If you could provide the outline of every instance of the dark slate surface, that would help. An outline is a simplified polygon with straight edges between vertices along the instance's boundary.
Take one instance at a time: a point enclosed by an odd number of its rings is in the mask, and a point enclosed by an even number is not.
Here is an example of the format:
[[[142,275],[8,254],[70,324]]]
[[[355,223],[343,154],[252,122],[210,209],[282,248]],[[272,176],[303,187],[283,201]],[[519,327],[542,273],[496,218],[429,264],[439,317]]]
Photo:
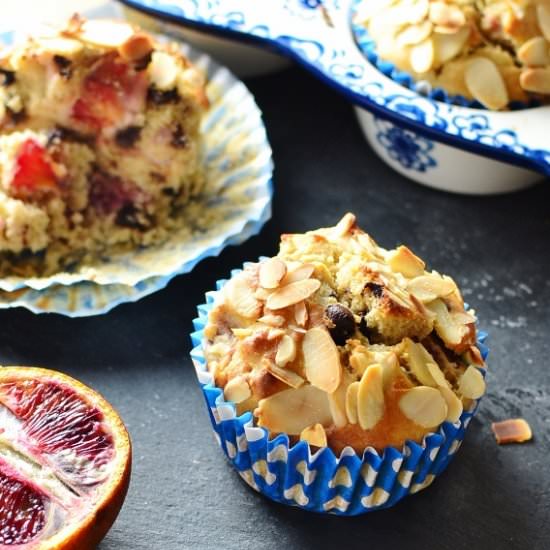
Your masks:
[[[102,317],[74,320],[54,315],[36,316],[24,310],[0,311],[0,360],[5,364],[36,364],[66,371],[98,389],[119,409],[134,440],[134,471],[130,492],[117,522],[101,546],[102,550],[178,549],[389,548],[456,550],[545,550],[550,548],[550,315],[547,310],[550,303],[550,186],[546,183],[519,194],[493,198],[461,197],[441,193],[411,183],[382,164],[366,145],[349,105],[296,68],[278,75],[249,82],[265,115],[276,164],[274,216],[260,236],[200,264],[191,275],[178,277],[168,288],[136,304],[124,305]],[[188,353],[191,321],[205,291],[245,260],[276,253],[279,232],[300,231],[333,224],[348,210],[356,212],[360,223],[388,248],[405,241],[434,268],[454,275],[470,303],[477,309],[481,326],[490,329],[491,356],[488,394],[454,463],[428,490],[409,498],[392,509],[352,519],[315,516],[271,503],[249,490],[232,471],[214,442]],[[517,415],[525,416],[534,428],[535,440],[525,445],[497,447],[490,430],[490,421]]]

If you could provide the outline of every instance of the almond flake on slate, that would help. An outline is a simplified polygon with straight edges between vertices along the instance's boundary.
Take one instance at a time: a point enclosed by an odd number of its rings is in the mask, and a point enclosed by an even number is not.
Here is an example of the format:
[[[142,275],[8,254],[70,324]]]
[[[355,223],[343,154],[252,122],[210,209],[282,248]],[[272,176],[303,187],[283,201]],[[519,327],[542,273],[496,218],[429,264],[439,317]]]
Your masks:
[[[377,364],[368,367],[364,373],[359,384],[357,395],[357,414],[359,425],[365,430],[371,430],[382,419],[384,412],[383,372],[381,365]]]
[[[127,23],[108,20],[94,19],[82,21],[78,35],[81,40],[101,47],[116,48],[126,42],[134,33],[134,29]]]
[[[527,421],[522,418],[514,418],[492,423],[491,428],[498,444],[521,443],[528,441],[532,439],[532,431]]]
[[[342,371],[338,350],[328,331],[323,327],[316,327],[307,331],[302,342],[302,349],[304,360],[305,373],[308,380],[312,385],[330,394],[336,391],[341,381]]]
[[[311,445],[319,447],[327,447],[327,439],[325,430],[322,424],[317,423],[304,429],[300,435],[300,440],[305,441]]]
[[[276,310],[284,308],[302,301],[310,296],[320,288],[321,284],[317,279],[307,279],[285,285],[285,286],[279,288],[268,297],[266,301],[266,306],[272,310]]]
[[[308,314],[306,306],[304,300],[295,304],[294,309],[294,316],[295,320],[298,325],[303,327],[306,325],[308,318]]]
[[[453,391],[450,387],[446,386],[440,386],[439,390],[445,400],[447,404],[448,410],[445,420],[454,423],[458,421],[463,411],[463,406],[462,402]]]
[[[251,391],[249,386],[247,382],[243,377],[237,376],[228,381],[224,388],[224,396],[226,400],[232,401],[236,403],[240,403],[248,399],[251,395]]]
[[[289,386],[293,388],[298,388],[304,384],[305,382],[304,378],[303,378],[292,370],[282,368],[273,363],[269,361],[266,361],[266,369],[276,378]]]
[[[285,275],[287,270],[286,264],[281,260],[277,258],[270,258],[260,264],[259,271],[259,282],[262,288],[271,289],[277,288]]]
[[[358,391],[360,382],[356,381],[349,385],[347,389],[346,396],[346,415],[350,424],[357,424],[358,420],[357,404],[358,396]]]
[[[447,417],[448,409],[447,403],[439,390],[435,388],[424,386],[420,386],[409,389],[399,401],[399,408],[405,416],[415,423],[425,428],[432,428],[437,426],[443,422]]]
[[[462,396],[471,399],[478,399],[485,393],[486,385],[482,374],[475,366],[469,366],[459,379],[458,388]]]
[[[245,279],[238,277],[228,282],[225,288],[225,293],[229,306],[238,314],[246,318],[256,318],[259,314],[261,310],[261,304],[254,296],[251,288]]]
[[[293,338],[286,334],[285,334],[279,343],[275,358],[275,362],[278,367],[284,367],[287,363],[291,362],[295,359],[296,353],[296,346]]]
[[[504,80],[498,69],[496,64],[490,59],[482,57],[472,58],[467,64],[465,71],[465,80],[466,86],[472,96],[486,107],[493,110],[497,110],[506,107],[509,102],[509,97]]]
[[[332,418],[326,393],[312,385],[305,384],[296,389],[290,388],[261,400],[253,414],[258,418],[258,425],[268,428],[271,432],[298,435],[307,427],[317,423],[328,425],[332,422]]]

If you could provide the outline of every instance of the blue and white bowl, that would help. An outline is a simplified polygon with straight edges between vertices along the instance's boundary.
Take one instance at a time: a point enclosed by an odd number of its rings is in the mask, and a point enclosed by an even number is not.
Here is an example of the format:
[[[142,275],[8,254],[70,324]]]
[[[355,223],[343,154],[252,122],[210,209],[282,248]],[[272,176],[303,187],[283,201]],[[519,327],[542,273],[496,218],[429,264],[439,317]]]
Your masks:
[[[252,414],[248,412],[238,416],[234,402],[225,401],[222,389],[214,385],[213,378],[208,370],[203,350],[204,342],[204,329],[208,321],[208,315],[227,280],[221,280],[216,283],[217,290],[206,293],[206,303],[198,306],[198,316],[193,322],[195,330],[191,335],[193,347],[191,354],[216,440],[227,458],[240,476],[250,487],[277,502],[315,512],[350,516],[390,507],[409,494],[413,494],[429,486],[446,468],[462,444],[466,430],[476,411],[480,400],[475,400],[469,410],[465,410],[456,423],[445,422],[434,432],[427,435],[420,444],[409,440],[400,449],[387,447],[382,454],[369,447],[360,456],[350,447],[346,447],[338,456],[329,448],[322,448],[315,451],[304,441],[292,445],[285,434],[271,437],[266,429],[255,425]],[[484,361],[489,353],[484,343],[487,333],[478,333],[478,345]],[[231,277],[237,274],[242,270],[232,270]],[[479,369],[485,377],[485,369]]]
[[[323,81],[341,92],[356,105],[359,122],[369,142],[380,157],[397,171],[420,183],[449,191],[473,194],[489,194],[513,191],[526,187],[550,175],[550,146],[545,133],[550,122],[550,106],[536,107],[507,112],[495,112],[451,104],[422,96],[391,79],[369,62],[359,47],[352,26],[352,14],[355,0],[270,0],[268,10],[264,3],[245,0],[188,0],[176,3],[171,0],[119,0],[126,6],[161,19],[263,47],[282,54],[300,63]]]

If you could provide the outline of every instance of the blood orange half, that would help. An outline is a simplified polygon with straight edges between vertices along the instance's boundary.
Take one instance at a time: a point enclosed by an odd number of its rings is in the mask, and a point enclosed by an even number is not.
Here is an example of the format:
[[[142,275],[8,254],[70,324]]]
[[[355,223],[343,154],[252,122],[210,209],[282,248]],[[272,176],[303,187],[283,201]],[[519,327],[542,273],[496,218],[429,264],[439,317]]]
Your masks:
[[[130,479],[131,447],[128,434],[119,416],[106,400],[88,387],[64,374],[44,369],[21,367],[0,367],[0,550],[92,550],[105,535],[116,518],[124,500]]]

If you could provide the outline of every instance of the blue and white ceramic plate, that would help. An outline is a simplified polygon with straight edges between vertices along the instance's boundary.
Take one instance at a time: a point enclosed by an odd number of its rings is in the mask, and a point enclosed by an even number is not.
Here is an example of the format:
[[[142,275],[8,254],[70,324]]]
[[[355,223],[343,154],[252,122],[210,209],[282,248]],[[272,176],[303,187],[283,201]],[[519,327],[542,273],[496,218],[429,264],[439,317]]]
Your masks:
[[[0,279],[0,308],[22,306],[37,312],[55,312],[73,316],[93,315],[105,312],[123,302],[133,301],[162,288],[176,275],[188,272],[202,259],[219,254],[225,246],[239,244],[251,236],[258,233],[271,215],[272,183],[272,156],[260,112],[247,88],[228,71],[203,54],[185,47],[184,51],[208,76],[207,94],[212,104],[203,122],[204,159],[207,183],[204,198],[190,205],[185,215],[193,224],[175,231],[165,243],[110,257],[92,266],[83,267],[72,273],[60,273],[50,277],[25,279],[14,277]],[[0,35],[4,40],[12,36]]]
[[[524,187],[550,174],[550,146],[546,137],[546,129],[550,123],[550,106],[539,107],[507,112],[494,112],[454,105],[422,96],[390,79],[368,61],[358,45],[358,39],[353,32],[352,17],[357,0],[270,0],[268,10],[263,2],[251,2],[247,0],[119,0],[125,5],[158,18],[267,48],[292,58],[314,73],[324,82],[340,91],[358,106],[358,118],[372,146],[383,159],[400,172],[422,183],[453,191],[479,194],[509,191]]]

